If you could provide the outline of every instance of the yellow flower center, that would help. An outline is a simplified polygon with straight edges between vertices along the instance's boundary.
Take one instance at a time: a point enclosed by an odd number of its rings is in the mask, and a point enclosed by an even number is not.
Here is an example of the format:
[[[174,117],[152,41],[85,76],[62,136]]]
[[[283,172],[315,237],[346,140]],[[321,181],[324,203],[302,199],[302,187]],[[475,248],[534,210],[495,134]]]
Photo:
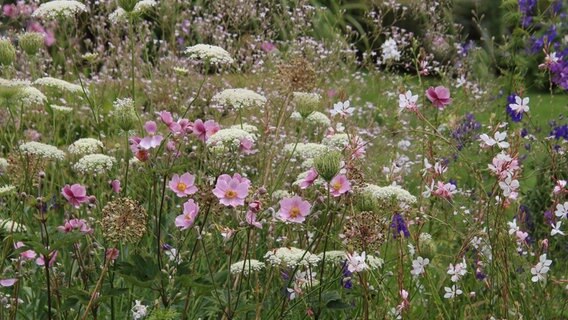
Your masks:
[[[226,190],[225,197],[231,199],[236,198],[237,194],[236,192],[232,190],[228,190],[227,192]]]
[[[342,186],[340,182],[334,182],[336,183],[332,184],[332,188],[336,191],[340,190]]]
[[[186,190],[187,189],[187,185],[185,183],[181,182],[180,181],[177,185],[177,189],[182,192]]]
[[[300,214],[300,209],[297,207],[293,207],[290,211],[290,216],[291,218],[295,218],[299,216]]]

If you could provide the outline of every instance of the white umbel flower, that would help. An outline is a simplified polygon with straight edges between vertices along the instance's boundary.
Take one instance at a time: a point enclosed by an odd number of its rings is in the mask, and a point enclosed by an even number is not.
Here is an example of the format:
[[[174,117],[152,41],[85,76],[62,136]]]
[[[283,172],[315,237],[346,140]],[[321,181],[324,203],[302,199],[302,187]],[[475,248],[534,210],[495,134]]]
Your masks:
[[[267,262],[273,266],[280,266],[291,267],[302,266],[306,267],[315,266],[319,263],[320,257],[305,250],[292,247],[283,247],[267,252],[264,257],[267,261]]]
[[[42,105],[47,101],[47,97],[39,90],[36,88],[29,86],[28,86],[21,89],[18,95],[18,97],[22,102],[25,106],[36,105]]]
[[[210,137],[207,141],[207,145],[214,146],[221,145],[228,146],[239,147],[243,139],[248,139],[254,142],[256,137],[252,134],[244,130],[235,128],[229,128],[227,129],[222,129],[218,131]]]
[[[349,136],[345,133],[337,133],[331,136],[327,136],[322,139],[322,144],[334,149],[341,151],[346,148],[349,144]]]
[[[91,138],[82,138],[72,143],[68,148],[69,154],[79,155],[92,154],[100,152],[103,147],[103,143],[97,139]]]
[[[116,24],[127,21],[127,16],[126,12],[123,8],[119,7],[111,13],[109,14],[108,18],[111,23]]]
[[[16,187],[12,185],[3,185],[5,186],[0,186],[0,195],[4,195],[12,192],[16,190]]]
[[[1,78],[0,79],[0,87],[9,88],[21,88],[30,86],[31,84],[29,81],[25,80],[12,79],[12,80]]]
[[[23,225],[11,220],[7,219],[0,219],[0,228],[4,230],[6,232],[26,232],[27,228]]]
[[[73,165],[74,170],[83,174],[101,174],[110,171],[116,162],[116,158],[102,154],[89,154],[81,158],[78,162]]]
[[[237,110],[245,108],[250,108],[260,106],[262,106],[266,103],[267,99],[263,96],[253,91],[248,89],[237,88],[235,89],[227,89],[220,92],[213,96],[212,101],[222,106],[232,107]]]
[[[219,65],[224,64],[229,64],[233,63],[233,59],[227,51],[221,47],[203,44],[197,44],[186,49],[185,52],[191,59],[196,60],[202,61],[208,63]]]
[[[297,105],[309,105],[315,107],[319,105],[321,100],[321,96],[319,94],[315,93],[297,92],[293,92],[292,102]]]
[[[325,127],[329,127],[331,124],[331,120],[323,113],[318,111],[314,111],[308,115],[306,119],[307,123],[314,125],[322,126]],[[291,119],[299,121],[302,120],[302,115],[298,112],[293,112],[290,117]]]
[[[45,78],[40,78],[33,82],[36,85],[43,86],[57,89],[61,91],[72,93],[83,93],[83,88],[79,85],[73,84],[63,80],[50,77],[43,77]]]
[[[397,186],[390,186],[380,187],[376,185],[371,184],[367,184],[362,190],[362,192],[367,193],[375,197],[380,201],[387,201],[393,198],[397,199],[400,202],[407,205],[412,204],[416,202],[416,197],[411,194],[407,191]]]
[[[232,129],[236,129],[243,130],[249,133],[255,137],[259,136],[258,135],[258,128],[255,126],[250,124],[244,123],[243,122],[242,126],[239,124],[233,125],[230,127],[228,128]]]
[[[232,264],[229,269],[232,275],[233,274],[241,274],[241,273],[246,276],[248,276],[250,272],[258,272],[264,269],[266,265],[262,262],[258,260],[254,259],[250,259],[245,262],[245,260],[242,260]]]
[[[23,154],[35,156],[46,159],[57,160],[63,160],[65,156],[65,153],[54,146],[33,141],[19,145],[19,149]]]
[[[48,2],[42,4],[32,13],[32,17],[44,19],[49,20],[54,20],[60,18],[70,18],[83,12],[87,12],[87,7],[80,2],[71,0],[56,0]]]
[[[73,108],[64,106],[54,105],[52,105],[50,106],[53,111],[61,113],[69,113],[73,111]]]
[[[158,4],[157,3],[155,0],[142,0],[137,3],[136,4],[134,8],[134,12],[141,13],[154,7]]]
[[[305,160],[308,159],[312,159],[324,154],[330,151],[328,147],[322,144],[312,143],[298,143],[294,149],[295,144],[287,144],[283,147],[285,152],[290,153],[294,150],[294,155],[299,157]]]

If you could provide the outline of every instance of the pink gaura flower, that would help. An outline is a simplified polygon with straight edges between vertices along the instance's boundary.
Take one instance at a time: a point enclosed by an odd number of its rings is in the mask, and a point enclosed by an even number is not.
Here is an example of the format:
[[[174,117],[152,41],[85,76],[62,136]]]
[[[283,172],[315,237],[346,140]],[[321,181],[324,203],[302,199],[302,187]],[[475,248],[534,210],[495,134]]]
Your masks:
[[[56,260],[58,253],[57,249],[56,251],[53,251],[48,254],[49,261],[48,264],[49,267],[52,267]],[[44,255],[40,255],[36,260],[36,265],[41,266],[45,266],[45,259]]]
[[[226,174],[224,174],[218,177],[215,189],[213,190],[213,194],[219,199],[221,204],[228,206],[236,207],[240,205],[244,205],[247,196],[249,191],[250,184],[250,180],[244,178],[239,174],[237,173],[232,177]]]
[[[311,168],[308,172],[305,178],[301,181],[299,185],[301,189],[305,189],[309,187],[314,184],[317,179],[319,175],[315,169],[313,168]]]
[[[309,202],[304,200],[299,196],[292,196],[294,197],[284,198],[279,202],[280,208],[278,215],[281,220],[287,222],[300,223],[304,222],[306,217],[310,214],[311,206]]]
[[[142,150],[147,150],[158,147],[161,143],[163,139],[164,138],[160,135],[150,135],[152,136],[147,136],[141,139],[139,143],[138,144],[139,148],[144,149]]]
[[[118,193],[120,193],[121,189],[121,182],[118,180],[116,179],[110,182],[111,189],[112,187],[113,192]]]
[[[351,190],[351,186],[350,182],[346,176],[342,174],[338,175],[336,175],[330,182],[330,189],[331,195],[335,196],[333,197],[338,197],[345,193],[349,192]]]
[[[445,185],[442,181],[438,181],[436,190],[433,191],[432,194],[439,197],[447,200],[451,200],[453,196],[457,191],[456,192],[456,187],[454,184],[450,183],[445,183]]]
[[[7,279],[0,279],[0,286],[5,287],[10,287],[14,285],[18,280],[14,278],[11,278]]]
[[[152,121],[148,121],[144,124],[144,128],[148,134],[153,135],[155,135],[157,131],[157,126],[156,122]]]
[[[258,151],[253,149],[254,143],[251,139],[245,138],[243,138],[240,142],[240,151],[247,155],[253,154],[257,152]]]
[[[169,185],[170,189],[175,192],[178,197],[183,197],[194,194],[198,191],[197,187],[194,185],[195,177],[191,174],[186,172],[180,176],[177,174],[173,175],[172,179],[170,180]]]
[[[246,214],[245,219],[247,223],[248,224],[257,228],[262,229],[262,223],[258,221],[257,222],[257,217],[255,212],[249,210]]]
[[[27,250],[20,253],[20,259],[26,261],[35,259],[37,255],[35,251],[31,250]],[[14,248],[17,249],[23,248],[25,246],[23,242],[17,242],[14,244]]]
[[[198,119],[194,122],[193,127],[193,134],[194,134],[201,140],[205,142],[210,137],[218,131],[220,130],[220,126],[216,122],[212,120],[208,120],[204,122],[200,119]]]
[[[447,105],[451,104],[452,100],[450,96],[450,91],[446,87],[440,86],[434,87],[430,87],[426,92],[426,96],[432,103],[437,109],[443,110]]]
[[[199,204],[195,203],[193,199],[189,199],[188,201],[184,203],[183,208],[183,213],[175,218],[175,223],[176,227],[180,228],[180,230],[185,230],[191,227],[194,223],[198,214],[199,208]]]
[[[66,198],[68,202],[76,208],[79,208],[81,204],[89,202],[89,198],[86,194],[86,188],[79,184],[74,184],[70,186],[65,184],[61,191],[62,195]]]
[[[509,177],[513,177],[520,168],[518,160],[516,157],[514,158],[507,154],[502,152],[502,153],[498,154],[493,158],[492,163],[488,165],[489,170],[493,172],[497,176],[499,180],[503,180]]]
[[[353,136],[350,141],[349,150],[351,154],[351,159],[361,159],[365,157],[367,144],[363,139],[358,136]]]
[[[78,231],[84,234],[91,234],[93,231],[88,225],[85,220],[81,219],[73,219],[69,220],[66,220],[64,224],[62,226],[58,226],[57,229],[61,232],[68,233],[74,231]]]
[[[269,53],[276,49],[276,45],[271,42],[266,41],[262,43],[260,47],[264,52]]]

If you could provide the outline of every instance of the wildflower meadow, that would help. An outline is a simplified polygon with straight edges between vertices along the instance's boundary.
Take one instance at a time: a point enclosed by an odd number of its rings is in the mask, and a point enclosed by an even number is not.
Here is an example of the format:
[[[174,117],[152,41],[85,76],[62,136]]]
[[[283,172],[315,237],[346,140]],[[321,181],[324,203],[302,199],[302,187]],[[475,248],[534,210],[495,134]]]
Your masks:
[[[0,17],[0,319],[130,319],[165,320],[184,319],[568,319],[568,0],[3,0]]]

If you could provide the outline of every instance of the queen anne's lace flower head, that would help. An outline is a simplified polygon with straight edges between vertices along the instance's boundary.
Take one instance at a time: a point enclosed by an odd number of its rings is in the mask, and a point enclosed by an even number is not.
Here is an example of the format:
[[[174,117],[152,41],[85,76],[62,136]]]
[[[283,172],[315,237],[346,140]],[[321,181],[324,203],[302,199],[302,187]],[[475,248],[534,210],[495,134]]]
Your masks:
[[[76,141],[69,146],[68,150],[70,154],[80,155],[91,154],[100,152],[103,147],[103,143],[97,139],[91,138],[83,138]]]
[[[19,146],[19,149],[23,154],[35,156],[45,159],[58,160],[63,160],[65,156],[65,153],[54,146],[49,145],[38,142],[33,141],[29,142],[23,144]]]
[[[349,144],[349,137],[347,134],[343,133],[338,133],[331,136],[324,137],[322,141],[322,144],[340,151],[346,148]]]
[[[238,88],[236,89],[227,89],[220,92],[213,96],[212,101],[222,106],[226,106],[231,107],[238,110],[245,108],[250,108],[264,105],[266,103],[267,99],[263,96],[251,90]]]
[[[0,195],[4,195],[12,192],[16,190],[16,187],[12,185],[3,185],[5,186],[0,186]]]
[[[209,138],[206,143],[211,146],[220,146],[239,147],[243,139],[248,139],[255,142],[255,136],[252,134],[244,130],[235,128],[229,128],[227,129],[222,129],[218,131]]]
[[[258,272],[264,269],[266,265],[262,262],[258,260],[254,259],[250,259],[246,261],[242,260],[232,264],[229,269],[232,274],[236,274],[237,275],[242,273],[246,276],[247,276],[252,272]]]
[[[381,202],[389,201],[390,199],[395,198],[399,202],[408,205],[416,203],[416,197],[411,194],[407,191],[397,186],[390,186],[380,187],[376,185],[371,184],[367,184],[362,190],[362,192],[367,193],[377,198]]]
[[[111,13],[109,14],[108,18],[111,23],[116,24],[127,21],[127,14],[125,10],[123,8],[119,7]]]
[[[57,112],[64,113],[69,113],[73,111],[73,108],[64,106],[54,105],[50,105],[51,109]]]
[[[158,3],[154,0],[142,0],[138,2],[137,2],[134,8],[134,12],[140,13],[150,9],[156,6],[157,4]]]
[[[113,157],[102,154],[89,154],[81,158],[78,162],[73,165],[74,170],[83,174],[99,174],[107,172],[111,170],[116,161],[117,160]]]
[[[292,247],[283,247],[267,252],[264,257],[268,263],[274,266],[282,266],[289,267],[293,268],[297,266],[312,267],[317,265],[320,261],[320,257],[305,250]]]
[[[196,60],[202,61],[206,63],[209,63],[217,65],[229,64],[233,63],[233,59],[228,52],[221,47],[203,44],[198,44],[187,48],[185,52],[191,59]]]
[[[44,104],[47,100],[47,98],[41,91],[36,88],[29,86],[28,86],[21,89],[18,95],[18,97],[22,102],[25,106],[36,105],[40,105]]]
[[[0,228],[7,232],[26,232],[27,228],[23,225],[14,221],[7,219],[0,219]]]
[[[61,91],[72,93],[83,93],[83,88],[79,85],[73,84],[63,80],[50,77],[43,77],[45,78],[40,78],[33,82],[36,85],[48,87],[57,89]]]
[[[60,18],[70,18],[83,12],[87,12],[87,7],[82,3],[77,1],[71,0],[55,0],[41,4],[33,13],[31,17],[44,19],[49,20],[54,20]]]

